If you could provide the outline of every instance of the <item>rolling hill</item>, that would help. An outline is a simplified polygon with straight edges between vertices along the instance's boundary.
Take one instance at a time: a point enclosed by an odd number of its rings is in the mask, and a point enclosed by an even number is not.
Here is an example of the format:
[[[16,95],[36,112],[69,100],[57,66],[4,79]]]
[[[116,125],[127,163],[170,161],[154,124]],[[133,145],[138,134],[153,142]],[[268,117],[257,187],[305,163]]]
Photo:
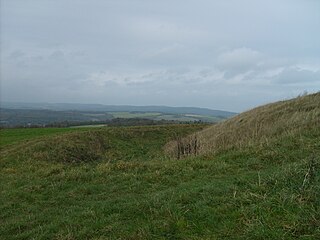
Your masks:
[[[319,93],[256,108],[213,126],[197,124],[157,126],[47,129],[0,129],[1,154],[0,167],[0,236],[4,239],[320,239],[320,154]],[[197,135],[197,154],[190,154],[177,159],[175,149],[193,143]]]
[[[204,122],[215,123],[235,115],[236,113],[224,111],[214,110],[203,108],[181,107],[151,106],[120,106],[93,104],[73,104],[61,103],[57,104],[37,103],[18,103],[2,102],[0,110],[0,127],[17,127],[61,125],[64,124],[64,126],[81,124],[79,125],[88,124],[86,125],[104,124],[112,124],[112,119],[143,119],[155,121],[159,121],[160,124],[166,121],[171,122],[194,122],[199,121]]]
[[[210,109],[206,108],[188,107],[179,107],[157,106],[141,106],[119,105],[114,105],[92,104],[87,104],[65,103],[23,103],[7,102],[3,102],[1,105],[2,108],[13,109],[35,109],[39,110],[42,109],[60,111],[84,111],[123,112],[154,112],[158,113],[181,114],[190,114],[203,115],[217,117],[227,118],[235,115],[237,113],[227,111],[215,110]]]

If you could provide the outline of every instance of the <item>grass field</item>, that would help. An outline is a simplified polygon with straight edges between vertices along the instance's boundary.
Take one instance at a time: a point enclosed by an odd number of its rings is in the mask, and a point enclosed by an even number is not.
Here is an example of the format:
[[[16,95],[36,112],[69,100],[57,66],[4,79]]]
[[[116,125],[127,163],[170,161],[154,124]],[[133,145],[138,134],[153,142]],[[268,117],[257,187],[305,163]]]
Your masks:
[[[13,140],[10,136],[19,133],[20,129],[9,130],[2,136],[4,144],[10,142],[1,150],[0,173],[0,239],[6,239],[311,239],[320,239],[320,126],[314,126],[296,134],[284,134],[271,138],[266,142],[255,141],[245,146],[223,149],[218,152],[211,152],[178,160],[165,155],[164,148],[168,141],[200,131],[205,125],[180,125],[137,127],[110,127],[100,128],[63,130],[44,136],[43,129],[32,129],[32,138]]]
[[[26,140],[31,140],[35,138],[44,137],[46,137],[54,134],[58,134],[75,131],[80,131],[77,129],[78,130],[71,128],[19,128],[17,129],[0,129],[0,147],[2,147],[6,145],[15,143],[20,142]],[[84,128],[80,130],[87,130]]]

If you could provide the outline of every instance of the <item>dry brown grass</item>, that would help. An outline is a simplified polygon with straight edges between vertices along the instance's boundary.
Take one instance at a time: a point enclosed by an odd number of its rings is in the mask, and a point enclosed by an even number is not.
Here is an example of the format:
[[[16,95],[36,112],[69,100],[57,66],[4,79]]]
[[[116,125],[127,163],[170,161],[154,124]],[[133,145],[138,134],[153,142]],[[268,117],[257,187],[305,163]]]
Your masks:
[[[186,146],[196,135],[200,146],[198,150],[198,154],[213,153],[232,148],[238,148],[258,143],[265,144],[272,139],[292,134],[298,134],[307,129],[316,128],[320,128],[320,92],[317,93],[298,97],[293,99],[265,105],[240,114],[232,118],[220,123],[207,128],[191,136],[189,136],[181,140]],[[165,150],[169,155],[177,157],[178,153],[178,141],[171,141],[165,146]]]

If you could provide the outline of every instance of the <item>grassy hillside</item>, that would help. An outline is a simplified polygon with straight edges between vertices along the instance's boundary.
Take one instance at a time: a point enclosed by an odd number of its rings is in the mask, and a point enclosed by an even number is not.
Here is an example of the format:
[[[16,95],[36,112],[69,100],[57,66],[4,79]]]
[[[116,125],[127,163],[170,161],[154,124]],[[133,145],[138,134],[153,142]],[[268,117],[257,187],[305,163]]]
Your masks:
[[[269,131],[261,130],[257,132],[261,135],[253,141],[248,141],[239,133],[234,146],[230,145],[217,151],[204,151],[199,155],[178,160],[167,155],[163,152],[166,142],[198,132],[198,135],[212,131],[213,127],[205,128],[200,125],[189,125],[105,128],[59,133],[45,137],[35,137],[27,141],[18,141],[6,146],[1,150],[0,173],[0,238],[7,239],[215,239],[320,239],[320,129],[313,117],[319,107],[317,94],[294,100],[275,104],[260,108],[259,114],[264,113],[264,119],[273,119],[273,126],[279,130],[268,136]],[[283,111],[295,128],[283,121],[286,124],[281,131],[278,115]],[[248,112],[239,119],[232,119],[228,124],[238,121],[250,124],[254,117]],[[305,117],[300,118],[300,110]],[[299,117],[295,122],[293,115]],[[271,123],[268,130],[272,131]]]
[[[262,106],[243,113],[227,120],[214,125],[204,130],[181,140],[181,142],[174,141],[167,144],[166,149],[169,154],[176,157],[179,143],[183,147],[190,145],[197,148],[197,154],[211,153],[232,148],[237,148],[246,147],[252,144],[267,144],[274,139],[289,136],[298,136],[305,131],[320,127],[320,93],[300,97],[290,100],[278,102]],[[197,146],[194,146],[193,140],[197,139]]]
[[[52,135],[65,133],[75,131],[89,130],[88,129],[87,127],[84,127],[80,129],[70,128],[28,128],[6,129],[0,129],[0,148],[4,148],[6,145],[15,144],[22,141],[27,142],[27,140],[32,140],[35,138],[44,137],[42,138],[47,138],[47,137]]]

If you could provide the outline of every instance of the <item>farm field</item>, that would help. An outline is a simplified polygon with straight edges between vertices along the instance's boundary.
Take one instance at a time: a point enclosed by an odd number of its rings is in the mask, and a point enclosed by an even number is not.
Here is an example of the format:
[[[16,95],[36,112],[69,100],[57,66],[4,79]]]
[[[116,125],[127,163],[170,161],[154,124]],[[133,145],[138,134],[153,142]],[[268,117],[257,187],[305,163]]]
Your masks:
[[[218,117],[204,115],[188,114],[171,114],[156,112],[139,112],[141,113],[133,112],[112,112],[108,113],[110,114],[115,118],[145,118],[155,120],[161,120],[176,121],[189,122],[200,121],[212,123],[221,121],[225,119],[225,118],[216,116]]]

